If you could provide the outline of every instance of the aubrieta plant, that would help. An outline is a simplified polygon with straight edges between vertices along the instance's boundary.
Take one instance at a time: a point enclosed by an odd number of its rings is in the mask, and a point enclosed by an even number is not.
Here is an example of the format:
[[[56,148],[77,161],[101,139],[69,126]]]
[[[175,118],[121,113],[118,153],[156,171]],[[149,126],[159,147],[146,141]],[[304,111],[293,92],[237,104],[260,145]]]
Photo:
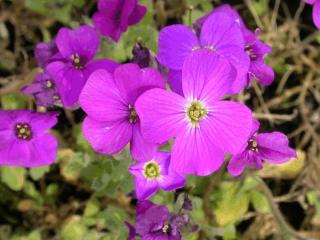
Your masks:
[[[147,11],[146,7],[139,5],[137,0],[99,0],[98,10],[93,16],[92,26],[82,25],[74,29],[62,27],[51,42],[38,44],[35,49],[35,57],[42,72],[37,75],[32,84],[23,88],[21,92],[33,96],[37,105],[48,108],[48,113],[38,113],[25,110],[0,111],[0,165],[32,167],[52,164],[56,159],[58,143],[54,136],[46,132],[57,123],[57,113],[49,111],[58,106],[73,110],[80,107],[87,114],[82,126],[83,135],[95,151],[101,154],[112,155],[120,152],[129,144],[133,162],[129,169],[122,169],[133,174],[135,185],[135,195],[138,200],[136,222],[134,226],[127,223],[130,231],[129,239],[135,239],[138,235],[142,239],[182,239],[182,229],[189,224],[190,201],[186,203],[187,213],[172,214],[165,206],[158,206],[146,200],[159,190],[172,191],[186,186],[188,175],[207,176],[220,170],[228,159],[227,168],[229,173],[234,176],[242,174],[246,168],[262,169],[264,161],[274,164],[281,164],[297,156],[295,150],[289,147],[288,138],[280,132],[258,133],[260,123],[253,118],[252,110],[242,103],[236,102],[233,96],[250,87],[253,80],[264,86],[270,85],[274,79],[274,71],[265,61],[265,56],[271,52],[271,47],[259,40],[260,29],[253,31],[248,29],[238,12],[229,5],[223,5],[196,21],[191,28],[181,24],[172,25],[161,29],[159,36],[159,50],[157,56],[139,43],[134,48],[134,58],[131,63],[121,64],[109,59],[96,59],[99,49],[99,42],[102,36],[117,42],[130,25],[138,24]],[[314,5],[314,23],[319,27],[320,0],[304,1]]]

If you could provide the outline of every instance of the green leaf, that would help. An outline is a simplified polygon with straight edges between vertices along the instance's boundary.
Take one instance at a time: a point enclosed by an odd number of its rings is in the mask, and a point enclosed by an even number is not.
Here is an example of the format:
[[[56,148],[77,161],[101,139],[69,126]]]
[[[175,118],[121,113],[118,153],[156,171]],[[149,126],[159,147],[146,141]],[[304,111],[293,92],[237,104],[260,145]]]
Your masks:
[[[96,199],[93,199],[89,200],[86,204],[86,206],[84,212],[84,216],[87,217],[92,217],[96,215],[100,210],[100,204],[98,200]]]
[[[49,166],[45,166],[41,167],[31,168],[29,171],[31,178],[36,181],[40,179],[45,173],[49,171]]]
[[[11,94],[5,95],[1,97],[1,101],[3,109],[7,110],[8,109],[21,109],[26,108],[26,105],[27,99],[25,95],[18,93],[13,93],[15,94]]]
[[[24,185],[25,182],[26,170],[25,168],[17,167],[7,167],[5,166],[1,168],[1,179],[7,186],[13,190],[18,191],[22,189]]]
[[[221,188],[222,198],[220,198],[214,211],[216,218],[217,223],[221,226],[225,226],[234,223],[242,218],[248,209],[249,203],[249,195],[247,192],[241,191],[241,187],[239,183],[227,182],[223,182]]]
[[[61,239],[63,240],[67,240],[82,239],[84,235],[85,235],[87,231],[87,227],[80,221],[80,217],[76,216],[75,216],[70,219],[69,220],[63,228],[61,234]]]
[[[251,203],[252,201],[253,206],[257,212],[265,213],[269,213],[271,210],[269,204],[269,203],[266,197],[263,193],[256,191],[252,191],[250,195]]]

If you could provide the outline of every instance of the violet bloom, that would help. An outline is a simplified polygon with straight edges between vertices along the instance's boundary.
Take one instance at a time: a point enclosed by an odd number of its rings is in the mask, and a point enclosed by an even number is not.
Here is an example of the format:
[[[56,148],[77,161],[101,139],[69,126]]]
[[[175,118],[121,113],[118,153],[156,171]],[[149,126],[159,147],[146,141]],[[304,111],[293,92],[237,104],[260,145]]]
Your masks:
[[[57,149],[58,145],[57,141],[53,135],[47,133],[45,132],[57,123],[57,113],[38,113],[25,110],[0,110],[0,165],[30,167],[35,167],[52,164],[55,160],[57,155]]]
[[[229,90],[233,93],[237,93],[245,87],[247,79],[246,79],[250,61],[249,57],[245,52],[245,45],[243,35],[239,25],[232,16],[222,12],[214,12],[207,18],[202,27],[199,39],[193,31],[186,26],[182,25],[174,25],[163,28],[160,32],[159,37],[159,49],[158,58],[160,63],[173,70],[181,70],[185,59],[191,53],[201,49],[205,49],[210,50],[214,54],[225,56],[237,70],[236,80],[232,82],[232,88]]]
[[[80,93],[90,74],[97,69],[104,69],[111,72],[115,69],[118,64],[110,60],[93,60],[97,52],[99,44],[99,40],[97,32],[89,26],[84,25],[73,30],[66,28],[60,29],[56,38],[56,42],[59,53],[62,57],[60,60],[49,63],[46,68],[47,72],[54,78],[62,101],[64,106],[69,107],[73,107],[78,101]]]
[[[98,5],[98,11],[93,16],[93,22],[96,28],[105,36],[111,37],[114,41],[118,41],[122,33],[127,31],[128,26],[136,24],[141,20],[147,11],[146,7],[139,5],[137,0],[99,0]]]
[[[47,107],[60,106],[62,105],[59,94],[57,90],[55,81],[54,80],[51,76],[44,72],[45,73],[39,73],[31,84],[25,87],[21,90],[22,93],[33,96],[35,99],[37,105],[40,106]]]
[[[314,23],[319,30],[320,28],[320,0],[305,0],[303,1],[309,4],[313,5],[313,19]]]
[[[139,117],[136,112],[135,107],[136,100],[143,92],[152,88],[166,88],[160,73],[153,69],[149,68],[140,69],[138,65],[134,64],[125,64],[118,67],[115,71],[113,75],[103,70],[98,70],[91,75],[80,96],[80,104],[88,116],[84,121],[83,126],[83,131],[85,137],[97,152],[110,155],[120,152],[130,141],[131,153],[134,159],[141,161],[150,160],[156,151],[157,147],[155,144],[145,141],[141,134]]]
[[[246,86],[249,86],[252,80],[256,80],[264,86],[268,86],[273,82],[274,78],[274,72],[272,68],[265,63],[264,57],[272,51],[271,47],[262,42],[258,38],[260,31],[257,29],[254,33],[249,30],[246,26],[243,20],[238,12],[232,7],[228,4],[223,4],[212,12],[205,16],[197,20],[195,24],[193,25],[195,29],[200,30],[207,19],[213,14],[220,12],[232,17],[234,22],[238,24],[242,32],[244,38],[245,44],[245,51],[250,59],[250,64],[247,76]]]
[[[139,200],[144,200],[155,194],[159,188],[168,191],[172,191],[179,188],[183,187],[185,184],[185,178],[175,172],[170,165],[170,153],[166,152],[157,152],[154,157],[150,160],[145,162],[141,162],[133,165],[129,168],[129,172],[135,177],[135,189],[136,195]]]
[[[264,86],[268,86],[273,82],[274,78],[274,72],[272,68],[264,62],[264,57],[271,52],[272,48],[267,45],[258,39],[258,36],[260,32],[258,28],[253,34],[250,30],[245,29],[243,30],[246,44],[246,52],[250,58],[251,61],[250,66],[248,73],[248,81],[247,86],[254,80],[258,80],[257,81]]]
[[[288,138],[283,134],[279,132],[263,133],[258,133],[259,125],[258,121],[254,120],[253,124],[250,138],[239,153],[235,154],[231,159],[228,165],[228,170],[231,175],[236,176],[240,175],[244,171],[246,167],[249,167],[258,169],[262,169],[262,162],[263,160],[273,164],[280,164],[288,161],[292,158],[296,157],[296,151],[289,147]]]
[[[138,204],[137,209],[135,229],[137,235],[141,237],[142,240],[181,240],[181,232],[177,231],[173,232],[171,231],[172,227],[170,223],[170,219],[171,215],[169,211],[166,206],[156,205],[149,201],[143,201]]]
[[[58,49],[54,40],[47,42],[42,42],[37,44],[34,52],[35,58],[39,67],[44,68],[48,65],[47,64],[56,59],[58,59],[62,56],[59,56],[58,51]]]
[[[200,50],[195,52],[186,58],[182,71],[182,78],[183,96],[161,89],[155,89],[147,91],[137,100],[136,109],[140,118],[142,131],[145,138],[150,141],[156,143],[162,143],[176,136],[172,149],[171,163],[173,168],[180,174],[208,175],[214,172],[220,168],[224,160],[224,153],[237,153],[249,137],[252,123],[252,113],[245,105],[230,101],[221,100],[225,94],[230,92],[231,85],[236,75],[235,71],[226,59],[219,55],[213,54],[208,50]]]

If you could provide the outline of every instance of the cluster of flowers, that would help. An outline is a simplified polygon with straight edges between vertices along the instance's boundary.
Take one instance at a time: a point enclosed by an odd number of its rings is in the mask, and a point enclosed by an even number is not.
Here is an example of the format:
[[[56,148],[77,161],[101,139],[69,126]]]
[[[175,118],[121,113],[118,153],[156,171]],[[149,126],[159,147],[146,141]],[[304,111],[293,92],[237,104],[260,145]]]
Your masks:
[[[192,204],[190,199],[186,198],[183,204],[177,213],[170,213],[167,207],[160,205],[156,205],[148,200],[140,201],[137,206],[136,211],[136,222],[134,226],[127,222],[126,222],[129,232],[128,240],[135,240],[137,235],[144,239],[158,239],[175,240],[179,240],[183,238],[181,233],[183,228],[190,232],[196,231],[198,228],[198,226],[191,223],[191,220],[188,212],[192,210]]]
[[[159,49],[156,67],[149,67],[145,60],[151,58],[150,52],[136,47],[136,62],[143,61],[142,68],[137,63],[119,64],[109,59],[95,59],[99,45],[99,36],[97,30],[116,41],[129,25],[139,22],[146,12],[146,8],[137,4],[137,0],[116,1],[102,0],[98,2],[98,11],[93,17],[95,28],[85,25],[73,30],[65,28],[60,29],[53,42],[37,44],[35,55],[39,65],[45,70],[38,75],[33,83],[21,91],[35,97],[37,104],[48,108],[58,105],[71,108],[81,107],[87,114],[83,124],[83,132],[86,139],[98,153],[110,155],[120,152],[129,142],[131,154],[136,163],[128,169],[135,178],[136,197],[140,200],[146,200],[160,188],[168,192],[185,186],[185,176],[189,174],[201,176],[212,174],[222,167],[226,154],[233,155],[228,165],[228,171],[235,176],[240,175],[247,166],[261,170],[263,160],[277,164],[282,163],[296,156],[296,152],[289,147],[288,140],[284,134],[277,132],[257,134],[259,123],[253,118],[251,110],[245,105],[225,98],[246,89],[254,79],[266,87],[274,81],[274,71],[264,61],[265,55],[271,52],[271,48],[258,39],[259,31],[252,32],[248,29],[237,11],[228,5],[223,5],[194,23],[193,29],[183,25],[172,25],[161,29],[159,37]],[[0,164],[30,167],[49,164],[55,161],[57,142],[52,136],[43,132],[53,126],[57,121],[55,113],[34,113],[26,111],[0,111]],[[171,152],[160,151],[160,146],[173,140]],[[169,90],[164,79],[168,80]],[[168,73],[164,75],[163,66]]]

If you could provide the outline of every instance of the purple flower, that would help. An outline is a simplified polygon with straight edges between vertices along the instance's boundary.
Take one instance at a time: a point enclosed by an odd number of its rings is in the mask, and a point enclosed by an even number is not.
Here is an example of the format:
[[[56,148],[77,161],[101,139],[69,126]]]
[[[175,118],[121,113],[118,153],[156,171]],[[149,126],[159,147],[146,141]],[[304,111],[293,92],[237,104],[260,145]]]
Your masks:
[[[53,135],[47,133],[45,132],[57,123],[57,113],[37,113],[25,110],[0,110],[0,165],[31,167],[35,167],[52,164],[56,159],[58,143]]]
[[[96,28],[105,36],[111,37],[114,41],[118,41],[122,33],[127,31],[128,26],[136,24],[142,19],[145,14],[147,10],[145,6],[138,5],[137,0],[99,0],[98,5],[98,11],[93,16],[93,21]]]
[[[229,90],[233,93],[237,93],[246,86],[247,78],[247,74],[250,62],[249,56],[245,53],[245,45],[242,32],[240,27],[233,17],[226,13],[218,11],[211,14],[203,24],[199,38],[197,36],[191,29],[183,25],[173,25],[162,29],[159,36],[159,51],[158,58],[160,63],[173,70],[181,70],[186,57],[192,53],[200,49],[206,49],[212,52],[226,57],[237,70],[236,80],[232,79],[232,88]]]
[[[234,155],[231,159],[228,166],[228,170],[231,175],[236,176],[240,175],[244,171],[247,166],[258,169],[262,169],[262,161],[264,160],[270,163],[275,164],[280,164],[288,161],[292,158],[296,157],[296,151],[289,147],[288,138],[283,134],[279,132],[263,133],[258,134],[257,132],[259,128],[259,121],[254,120],[250,137],[249,139],[240,152]]]
[[[181,240],[181,233],[179,232],[172,233],[171,229],[172,229],[170,222],[170,218],[171,216],[169,210],[164,206],[160,205],[156,205],[151,202],[147,201],[143,201],[138,204],[137,209],[136,223],[135,226],[136,234],[140,236],[142,240]]]
[[[83,124],[83,129],[84,135],[89,142],[97,152],[111,155],[120,152],[130,141],[131,153],[134,159],[141,161],[151,160],[157,148],[155,144],[145,141],[141,134],[139,117],[136,112],[135,107],[136,100],[143,92],[152,88],[166,88],[160,73],[153,69],[149,68],[140,69],[138,65],[134,64],[125,64],[118,67],[115,71],[113,75],[103,70],[98,70],[91,75],[80,96],[80,105],[88,115]]]
[[[274,78],[274,72],[272,68],[265,63],[264,58],[267,54],[271,52],[272,48],[267,45],[258,39],[258,36],[260,32],[258,28],[254,34],[249,29],[243,29],[246,45],[246,49],[245,47],[246,52],[250,58],[251,61],[250,66],[248,73],[248,86],[254,79],[264,86],[268,86],[273,82]]]
[[[44,68],[45,68],[50,61],[52,61],[57,58],[58,60],[60,56],[58,56],[58,50],[56,44],[54,40],[53,40],[49,42],[42,42],[37,44],[34,52],[35,58],[39,67]]]
[[[131,166],[128,171],[135,177],[135,191],[138,199],[143,200],[147,199],[158,191],[159,188],[168,191],[172,191],[179,188],[183,187],[185,184],[185,178],[177,173],[171,168],[170,163],[170,153],[164,152],[157,152],[154,157],[150,160],[145,162],[141,162]]]
[[[21,90],[22,93],[33,96],[35,99],[37,105],[46,107],[61,106],[61,102],[59,94],[57,90],[55,81],[54,80],[51,76],[44,72],[45,73],[39,73],[31,84],[25,87]]]
[[[74,30],[63,28],[59,30],[56,40],[57,47],[62,57],[59,61],[54,61],[48,64],[46,68],[47,72],[54,78],[62,101],[64,106],[69,107],[73,107],[78,101],[80,93],[90,74],[97,69],[104,69],[112,73],[118,64],[110,60],[93,60],[98,49],[99,41],[98,35],[94,29],[88,26],[84,25]]]
[[[209,175],[220,168],[224,160],[224,153],[237,153],[247,140],[250,134],[252,122],[252,113],[245,105],[229,101],[225,101],[221,100],[224,95],[230,92],[231,84],[236,75],[235,71],[226,59],[217,54],[212,54],[211,50],[200,50],[195,52],[185,59],[182,71],[182,78],[183,96],[161,89],[154,89],[146,92],[136,101],[136,109],[141,121],[141,127],[144,137],[148,140],[155,143],[162,143],[176,136],[172,149],[172,153],[171,162],[173,169],[182,174]]]
[[[313,5],[313,20],[317,28],[320,29],[320,0],[305,0],[303,1],[309,4]]]
[[[235,22],[239,25],[243,35],[245,43],[245,51],[250,59],[250,64],[247,76],[246,86],[248,86],[254,79],[260,82],[262,85],[267,86],[273,82],[274,78],[274,73],[273,69],[264,62],[264,57],[271,52],[272,48],[267,45],[258,39],[260,31],[257,29],[254,33],[249,30],[246,26],[243,20],[238,12],[234,8],[227,4],[224,4],[217,8],[211,13],[197,20],[195,24],[194,23],[194,28],[200,30],[205,22],[211,15],[219,12],[226,14],[232,18],[234,22]]]

